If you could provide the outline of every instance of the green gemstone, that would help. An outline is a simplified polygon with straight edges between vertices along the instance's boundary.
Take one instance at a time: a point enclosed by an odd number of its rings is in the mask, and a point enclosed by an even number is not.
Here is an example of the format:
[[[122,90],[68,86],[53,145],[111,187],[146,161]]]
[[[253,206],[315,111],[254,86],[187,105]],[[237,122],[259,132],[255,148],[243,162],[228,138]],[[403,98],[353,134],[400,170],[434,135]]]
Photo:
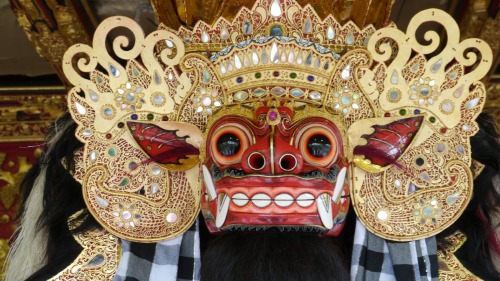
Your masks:
[[[119,185],[120,186],[125,186],[129,184],[130,182],[131,181],[127,178],[124,178]]]
[[[108,154],[111,156],[116,156],[117,154],[117,152],[115,148],[111,148],[108,150]]]
[[[291,73],[290,74],[290,78],[295,79],[297,76],[297,74],[293,72]]]
[[[429,118],[429,120],[432,124],[433,123],[436,121],[436,118],[432,116]]]
[[[147,118],[148,120],[152,120],[154,117],[154,115],[150,113],[151,114],[147,114]]]
[[[401,109],[399,112],[401,116],[402,114],[402,116],[406,114],[406,110],[405,109]]]
[[[261,76],[261,73],[255,73],[255,78],[261,78],[262,74]]]

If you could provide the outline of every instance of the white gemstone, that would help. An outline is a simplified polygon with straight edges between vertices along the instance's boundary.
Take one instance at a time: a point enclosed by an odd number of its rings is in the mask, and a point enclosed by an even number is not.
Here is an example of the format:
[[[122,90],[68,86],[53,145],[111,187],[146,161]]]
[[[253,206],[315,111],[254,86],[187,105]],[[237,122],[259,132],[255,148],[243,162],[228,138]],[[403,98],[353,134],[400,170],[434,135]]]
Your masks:
[[[254,52],[253,50],[252,55],[252,61],[254,65],[257,65],[259,62],[259,58],[255,50]]]
[[[170,40],[166,39],[165,41],[166,45],[170,48],[173,48],[174,46],[173,42]]]
[[[435,86],[435,80],[431,80],[430,82],[429,80],[429,85],[431,86]]]
[[[215,101],[214,104],[214,106],[219,107],[221,106],[221,102],[217,101]]]
[[[397,188],[400,188],[401,186],[401,181],[399,180],[395,180],[395,182],[394,183]]]
[[[354,42],[354,37],[352,33],[353,32],[349,32],[347,35],[346,41],[348,45],[352,45]]]
[[[220,34],[221,39],[225,39],[224,40],[229,38],[229,34],[226,28],[222,28]]]
[[[262,55],[261,60],[262,64],[267,64],[268,62],[268,55],[266,50],[262,50]]]
[[[127,89],[131,89],[131,85],[128,81],[125,85]]]
[[[178,217],[176,213],[169,213],[166,217],[166,221],[170,223],[173,223],[177,221],[178,219]]]
[[[84,130],[82,133],[83,136],[90,136],[92,133],[92,131],[90,130]]]
[[[123,219],[128,220],[132,217],[132,213],[131,215],[130,211],[124,211],[122,214]]]
[[[476,107],[478,104],[480,99],[479,98],[475,98],[467,102],[465,106],[470,109]]]
[[[327,39],[331,40],[334,39],[335,35],[334,28],[333,30],[332,26],[329,26],[327,30]]]
[[[228,71],[233,71],[233,67],[230,61],[228,61],[227,66]]]
[[[315,199],[313,195],[309,193],[302,193],[304,194],[300,194],[297,198],[296,201],[298,205],[305,208],[305,207],[309,207],[313,203]]]
[[[383,221],[387,220],[388,216],[387,212],[385,211],[379,211],[377,214],[377,218],[380,220],[385,220]]]
[[[82,115],[85,115],[86,114],[86,110],[85,107],[80,104],[81,103],[76,102],[75,104],[77,112]]]
[[[471,127],[467,125],[463,125],[462,129],[464,130],[462,131],[470,131],[472,128]]]
[[[240,59],[238,55],[236,54],[234,58],[234,62],[236,69],[240,69],[242,66],[241,60]]]
[[[312,64],[312,55],[313,54],[309,53],[306,58],[305,63],[308,67],[309,66]]]
[[[397,84],[398,82],[398,74],[396,70],[394,70],[392,75],[391,78],[391,83],[393,84]]]
[[[197,109],[198,114],[199,113],[203,111],[203,107],[201,106],[200,105]]]
[[[226,69],[223,64],[222,62],[220,65],[220,70],[222,74],[225,74],[226,73]]]
[[[210,97],[205,97],[204,99],[203,97],[202,104],[205,106],[209,106],[211,105],[211,101]]]
[[[244,66],[248,67],[249,65],[250,67],[250,58],[249,60],[248,55],[244,55]]]
[[[273,43],[271,49],[271,60],[272,62],[277,63],[279,61],[279,57],[278,48],[276,43]]]
[[[100,197],[96,196],[96,199],[99,205],[104,208],[108,207],[109,203],[104,199]]]
[[[164,98],[161,94],[157,93],[159,94],[155,94],[153,97],[153,103],[157,105],[159,105],[163,103],[164,102]]]
[[[443,112],[447,113],[451,113],[453,109],[453,106],[451,102],[450,101],[446,101],[442,104],[442,108]]]
[[[99,100],[99,96],[94,92],[91,90],[89,90],[90,99],[95,102],[97,102]]]
[[[304,26],[304,33],[308,34],[309,33],[312,31],[312,24],[310,19],[307,19]]]
[[[266,194],[260,193],[255,195],[252,198],[252,203],[258,207],[262,208],[266,207],[271,204],[271,197]]]
[[[114,67],[114,66],[110,64],[109,66],[110,70],[110,71],[113,75],[114,77],[118,77],[120,75],[120,71]]]
[[[294,51],[292,48],[292,51],[291,49],[288,57],[288,61],[289,63],[293,63],[295,59],[294,56]]]
[[[273,1],[270,8],[271,15],[274,17],[278,17],[281,16],[282,12],[279,2],[279,0],[273,0]]]
[[[318,57],[315,62],[314,66],[317,68],[319,68],[321,64],[321,61],[319,57]]]
[[[302,52],[299,51],[299,56],[297,58],[297,64],[301,64],[303,60],[302,56]]]
[[[282,194],[278,194],[274,199],[275,204],[281,207],[286,207],[290,206],[293,202],[294,198],[289,194],[285,193],[280,193]]]
[[[209,42],[210,38],[208,34],[204,31],[202,34],[201,39],[203,40],[201,41],[205,43]]]
[[[442,64],[442,59],[440,59],[431,67],[431,71],[434,73],[437,72],[440,68]]]
[[[463,91],[464,87],[463,85],[457,89],[454,93],[455,94],[453,94],[455,98],[459,98],[461,95]]]
[[[248,197],[245,194],[241,193],[237,193],[232,196],[232,200],[234,204],[241,207],[246,205],[249,201]]]
[[[152,174],[155,175],[159,175],[161,172],[161,168],[159,166],[155,165],[152,167]]]
[[[159,189],[159,185],[157,183],[153,183],[151,191],[152,195],[153,194],[157,193]]]
[[[341,74],[342,79],[347,80],[349,79],[350,75],[350,65],[347,65],[344,69]]]
[[[97,159],[98,155],[99,154],[95,151],[91,153],[89,158],[91,162],[92,161],[95,161]]]
[[[309,96],[311,99],[316,100],[321,99],[321,94],[317,92],[314,91],[310,93]]]

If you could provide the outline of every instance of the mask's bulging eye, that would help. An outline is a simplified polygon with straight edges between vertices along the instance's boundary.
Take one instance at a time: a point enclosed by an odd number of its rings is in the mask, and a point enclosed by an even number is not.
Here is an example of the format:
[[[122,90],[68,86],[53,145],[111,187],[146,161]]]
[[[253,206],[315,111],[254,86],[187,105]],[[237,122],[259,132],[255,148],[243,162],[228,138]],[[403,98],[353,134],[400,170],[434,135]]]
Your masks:
[[[339,154],[342,150],[340,136],[338,136],[338,129],[332,124],[326,124],[320,122],[316,123],[310,123],[298,129],[295,135],[295,145],[299,150],[303,158],[308,164],[319,167],[327,168],[336,162]]]
[[[316,134],[312,136],[311,136],[307,142],[307,149],[310,154],[314,157],[319,158],[323,158],[327,156],[330,152],[332,148],[330,140],[325,136],[321,134]]]
[[[208,139],[207,140],[207,147],[210,147],[210,153],[215,162],[221,165],[229,165],[239,163],[243,154],[247,148],[251,145],[250,141],[252,136],[247,127],[237,123],[226,123],[212,130]]]
[[[221,135],[217,141],[217,149],[220,154],[224,156],[232,156],[238,153],[240,149],[240,140],[237,136],[232,133],[228,133]]]

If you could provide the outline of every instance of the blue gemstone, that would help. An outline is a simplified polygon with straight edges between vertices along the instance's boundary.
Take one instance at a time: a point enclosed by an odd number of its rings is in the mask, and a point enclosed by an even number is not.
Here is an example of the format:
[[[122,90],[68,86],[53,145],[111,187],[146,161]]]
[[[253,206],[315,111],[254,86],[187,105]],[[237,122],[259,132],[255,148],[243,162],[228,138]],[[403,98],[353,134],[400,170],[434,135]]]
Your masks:
[[[270,31],[270,36],[281,36],[283,35],[283,31],[281,27],[279,25],[276,25],[272,26],[272,27]]]
[[[415,114],[420,114],[420,110],[417,109],[415,110],[414,111]]]
[[[137,120],[138,119],[138,115],[136,114],[132,114],[131,117],[132,120]]]
[[[310,75],[307,77],[308,81],[312,82],[313,80],[314,82],[314,77]]]
[[[239,77],[236,79],[237,83],[241,83],[243,80],[243,78],[241,77]]]

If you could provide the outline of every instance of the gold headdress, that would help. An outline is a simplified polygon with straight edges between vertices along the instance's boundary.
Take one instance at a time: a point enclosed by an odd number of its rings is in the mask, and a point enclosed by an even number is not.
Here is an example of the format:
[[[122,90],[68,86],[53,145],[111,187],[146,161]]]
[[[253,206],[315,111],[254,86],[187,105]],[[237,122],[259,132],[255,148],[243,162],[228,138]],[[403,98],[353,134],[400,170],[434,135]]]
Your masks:
[[[424,10],[412,19],[406,34],[391,26],[377,30],[372,26],[360,29],[351,22],[341,26],[331,15],[322,20],[310,6],[302,7],[293,0],[275,1],[259,0],[250,11],[243,7],[231,23],[222,18],[211,25],[200,22],[191,30],[181,28],[175,32],[162,27],[145,38],[137,23],[119,16],[105,20],[95,32],[93,46],[75,45],[65,54],[63,67],[69,81],[75,85],[68,98],[70,111],[78,124],[77,137],[85,144],[75,178],[82,183],[85,200],[90,211],[107,230],[116,235],[130,240],[152,242],[180,235],[191,225],[199,211],[201,187],[197,150],[203,160],[204,149],[201,137],[212,114],[236,104],[250,105],[271,100],[294,101],[294,106],[308,105],[325,110],[337,116],[348,130],[347,158],[351,164],[350,185],[351,199],[358,216],[369,230],[384,238],[403,241],[434,235],[454,222],[466,206],[472,194],[469,137],[478,130],[474,120],[481,110],[485,99],[485,88],[478,80],[485,75],[491,63],[492,50],[480,39],[459,40],[458,27],[450,16],[439,10]],[[440,47],[438,34],[430,30],[425,37],[430,43],[422,46],[415,38],[416,29],[428,20],[440,23],[447,31],[447,42],[442,50],[431,56]],[[132,41],[123,36],[113,40],[111,56],[106,45],[107,33],[116,28],[126,29],[134,36]],[[380,149],[380,142],[390,151],[394,150],[392,162],[375,161],[377,157],[363,151]],[[402,119],[408,119],[415,128],[403,137],[396,128]],[[381,138],[384,133],[405,139],[404,143],[390,143]],[[142,138],[138,131],[151,135],[148,139]],[[213,53],[209,59],[202,53]],[[161,146],[153,139],[162,139]]]

